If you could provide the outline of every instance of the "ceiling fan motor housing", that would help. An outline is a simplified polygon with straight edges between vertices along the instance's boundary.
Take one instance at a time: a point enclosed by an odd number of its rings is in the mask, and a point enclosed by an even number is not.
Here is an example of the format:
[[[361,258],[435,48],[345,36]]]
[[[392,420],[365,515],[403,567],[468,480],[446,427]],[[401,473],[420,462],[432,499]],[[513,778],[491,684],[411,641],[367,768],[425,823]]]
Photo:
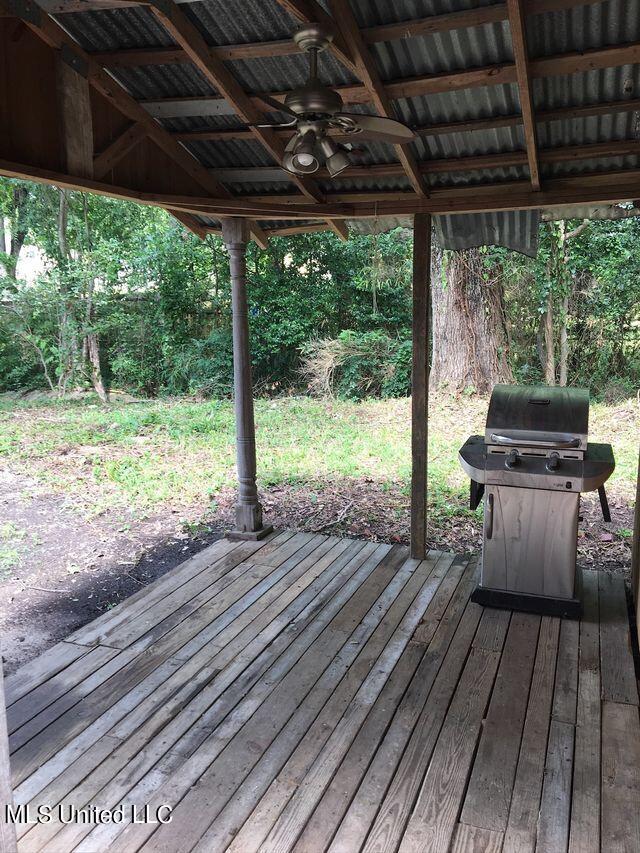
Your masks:
[[[298,115],[307,118],[331,116],[343,109],[343,101],[339,93],[321,84],[317,78],[309,81],[304,85],[295,89],[288,93],[285,99],[285,105]]]

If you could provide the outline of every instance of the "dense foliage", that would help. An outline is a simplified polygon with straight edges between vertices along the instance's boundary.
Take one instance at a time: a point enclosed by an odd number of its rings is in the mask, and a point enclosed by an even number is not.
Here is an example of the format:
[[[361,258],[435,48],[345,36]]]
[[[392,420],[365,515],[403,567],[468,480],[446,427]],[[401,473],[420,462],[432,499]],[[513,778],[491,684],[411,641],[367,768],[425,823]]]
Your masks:
[[[0,315],[0,390],[18,390],[47,386],[62,392],[85,386],[125,389],[148,396],[185,393],[221,397],[229,392],[232,376],[230,286],[226,252],[218,236],[199,241],[162,210],[17,181],[1,180],[0,211],[4,218],[4,254],[0,254],[3,294]],[[248,278],[254,378],[258,393],[269,394],[305,387],[355,399],[370,395],[401,396],[408,392],[410,379],[411,269],[411,232],[400,229],[378,237],[355,236],[345,244],[327,232],[271,240],[266,252],[251,243],[248,254]],[[484,249],[487,288],[499,276],[506,323],[510,334],[509,360],[516,379],[543,382],[545,369],[541,346],[541,318],[550,316],[556,347],[567,332],[567,381],[605,393],[614,386],[630,392],[640,381],[638,341],[640,290],[639,220],[594,222],[563,243],[556,223],[541,225],[541,250],[535,261],[501,249]]]

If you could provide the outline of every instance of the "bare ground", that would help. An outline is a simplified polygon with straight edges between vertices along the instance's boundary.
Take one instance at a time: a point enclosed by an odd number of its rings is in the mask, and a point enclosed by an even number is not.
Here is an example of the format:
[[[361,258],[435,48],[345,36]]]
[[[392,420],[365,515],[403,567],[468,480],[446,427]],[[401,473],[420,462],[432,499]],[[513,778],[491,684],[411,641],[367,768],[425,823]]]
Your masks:
[[[13,525],[27,534],[16,543],[17,565],[1,585],[0,624],[6,671],[13,670],[221,536],[231,523],[234,493],[230,487],[217,496],[215,513],[202,515],[202,506],[161,511],[142,519],[129,510],[109,509],[88,521],[64,495],[47,491],[24,473],[6,470],[0,473],[0,525]],[[265,516],[277,527],[407,544],[409,533],[409,509],[401,483],[383,486],[372,479],[340,480],[271,487],[262,494]],[[627,573],[630,562],[630,540],[616,535],[616,530],[632,528],[632,509],[628,500],[614,491],[609,494],[613,524],[603,523],[598,502],[588,495],[584,500],[578,552],[580,566]],[[481,543],[480,516],[471,514],[435,520],[429,527],[429,546],[459,552],[477,551]]]

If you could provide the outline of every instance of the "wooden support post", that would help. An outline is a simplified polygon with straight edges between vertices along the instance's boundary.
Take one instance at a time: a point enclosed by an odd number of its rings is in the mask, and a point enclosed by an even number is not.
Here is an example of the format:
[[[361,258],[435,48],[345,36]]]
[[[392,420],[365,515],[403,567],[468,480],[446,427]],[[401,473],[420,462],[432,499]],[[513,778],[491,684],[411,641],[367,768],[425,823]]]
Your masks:
[[[632,544],[632,585],[634,597],[636,618],[636,622],[640,630],[640,453],[639,456],[635,507],[634,520],[634,524]]]
[[[17,849],[15,826],[7,820],[7,806],[12,804],[12,795],[8,740],[2,666],[2,658],[0,653],[0,853],[14,853]]]
[[[412,322],[413,344],[412,379],[412,443],[411,524],[411,557],[424,560],[426,554],[427,501],[428,397],[429,371],[429,324],[431,245],[431,216],[427,214],[415,214],[414,219],[413,262],[413,318]]]
[[[229,254],[232,294],[234,385],[237,463],[239,485],[238,500],[236,506],[236,529],[227,534],[234,539],[261,539],[273,530],[272,526],[263,526],[262,509],[258,499],[256,483],[256,452],[254,414],[246,285],[246,250],[249,237],[249,224],[245,218],[230,217],[222,220],[223,239]]]
[[[64,50],[59,53],[57,61],[57,84],[62,143],[67,172],[72,175],[93,178],[93,130],[89,83],[86,70],[78,60],[75,66],[69,63],[78,59],[74,55],[67,54]]]

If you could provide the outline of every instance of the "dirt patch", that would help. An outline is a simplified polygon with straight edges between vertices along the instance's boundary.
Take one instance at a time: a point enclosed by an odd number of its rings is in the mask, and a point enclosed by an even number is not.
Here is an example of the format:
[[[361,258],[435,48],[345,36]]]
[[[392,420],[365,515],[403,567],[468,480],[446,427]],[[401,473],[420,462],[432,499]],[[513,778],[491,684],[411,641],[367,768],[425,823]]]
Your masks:
[[[111,510],[91,519],[84,518],[65,497],[44,491],[35,481],[23,475],[4,471],[0,473],[0,582],[2,593],[0,604],[0,630],[5,671],[11,672],[52,645],[183,561],[223,534],[212,523],[205,527],[185,528],[185,511],[158,513],[141,518],[128,510]]]
[[[7,471],[0,473],[0,530],[3,536],[0,555],[0,581],[3,593],[0,605],[0,629],[6,672],[12,671],[220,537],[233,520],[234,489],[226,489],[216,498],[217,512],[201,515],[201,507],[193,507],[189,513],[166,511],[141,518],[130,511],[110,510],[92,519],[83,518],[72,502],[57,494],[46,492],[33,479]],[[401,483],[383,485],[373,480],[338,480],[269,488],[262,495],[265,517],[277,527],[396,543],[408,543],[410,526],[408,499]],[[614,492],[609,495],[613,523],[603,523],[598,501],[589,495],[583,499],[578,548],[578,563],[585,568],[599,568],[628,575],[632,540],[616,531],[631,529],[633,511],[626,500]],[[429,547],[460,552],[478,551],[481,546],[481,514],[452,512],[451,517],[430,516]]]
[[[401,483],[389,485],[371,479],[314,482],[292,486],[276,486],[264,491],[261,496],[265,517],[276,527],[395,543],[409,544],[410,535],[409,499]],[[578,564],[585,569],[599,568],[629,576],[631,557],[631,530],[633,526],[633,510],[626,497],[611,489],[608,494],[612,523],[604,523],[597,495],[582,495],[578,543]],[[428,528],[428,544],[430,548],[460,553],[480,551],[482,543],[482,509],[473,512],[464,512],[464,507],[451,504],[447,512],[431,507]],[[217,497],[219,512],[210,522],[231,524],[234,492],[230,489]]]

